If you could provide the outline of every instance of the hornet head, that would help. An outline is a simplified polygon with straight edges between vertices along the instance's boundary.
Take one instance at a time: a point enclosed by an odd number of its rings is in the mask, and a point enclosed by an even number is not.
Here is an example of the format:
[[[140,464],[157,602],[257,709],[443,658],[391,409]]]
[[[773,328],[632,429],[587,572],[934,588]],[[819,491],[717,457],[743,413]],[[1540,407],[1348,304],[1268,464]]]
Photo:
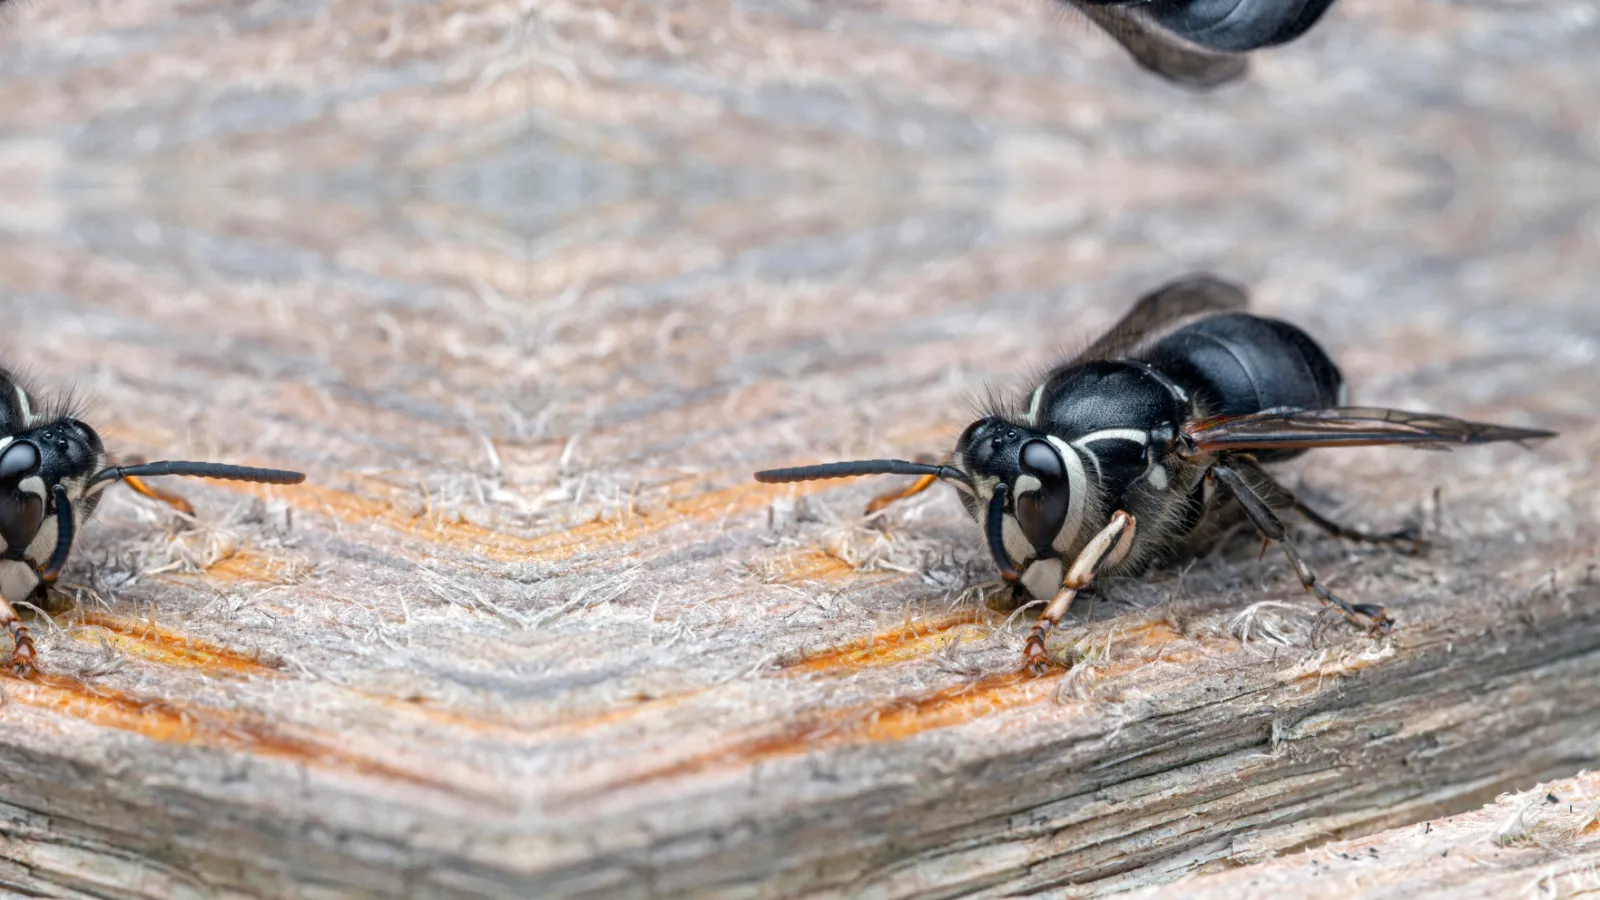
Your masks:
[[[4,544],[0,559],[26,561],[35,566],[42,582],[53,583],[65,566],[75,535],[76,523],[91,516],[105,487],[124,479],[172,474],[290,485],[304,480],[302,473],[212,463],[168,461],[125,467],[109,466],[101,438],[89,425],[72,417],[64,417],[0,439],[0,539]]]
[[[756,472],[755,479],[769,484],[877,474],[919,475],[948,482],[957,488],[969,513],[984,528],[990,552],[1003,577],[1012,582],[1018,579],[1017,565],[1007,549],[1006,524],[1011,519],[1033,550],[1026,559],[1048,552],[1067,519],[1073,494],[1066,455],[1073,451],[1037,431],[991,415],[971,424],[961,435],[954,450],[954,465],[935,465],[899,460],[859,460]]]

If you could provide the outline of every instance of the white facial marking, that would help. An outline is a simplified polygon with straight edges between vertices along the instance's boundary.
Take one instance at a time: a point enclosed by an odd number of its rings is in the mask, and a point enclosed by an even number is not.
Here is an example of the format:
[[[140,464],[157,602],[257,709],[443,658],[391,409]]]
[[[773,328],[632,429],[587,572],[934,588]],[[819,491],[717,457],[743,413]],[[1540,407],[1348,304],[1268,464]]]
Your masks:
[[[1019,496],[1023,494],[1039,490],[1042,486],[1042,482],[1035,476],[1025,474],[1018,477],[1014,484],[1014,494]]]
[[[1055,447],[1066,465],[1070,489],[1069,504],[1065,521],[1052,546],[1059,552],[1065,553],[1073,546],[1078,537],[1083,525],[1086,493],[1088,489],[1087,475],[1080,454],[1073,448],[1056,436],[1047,436],[1047,440]]]
[[[17,439],[13,436],[7,436],[0,439],[0,450],[2,450]]]
[[[1058,559],[1035,560],[1022,574],[1021,581],[1033,598],[1049,602],[1060,588],[1062,579],[1062,562]]]
[[[58,532],[58,523],[54,516],[50,516],[43,521],[33,541],[29,546],[26,553],[29,559],[41,564],[47,560],[55,550]]]
[[[1045,389],[1045,385],[1039,385],[1032,394],[1026,420],[1030,426],[1037,427],[1039,414],[1043,396]]]
[[[39,580],[34,568],[25,562],[14,560],[0,561],[0,592],[10,601],[25,600],[37,585]]]
[[[60,480],[60,484],[64,487],[70,500],[75,504],[92,492],[85,489],[85,485],[88,476],[76,476]]]
[[[1103,469],[1099,461],[1097,454],[1087,448],[1083,448],[1081,455],[1087,458],[1094,468],[1096,481],[1104,480]]]
[[[39,476],[35,475],[24,479],[18,485],[19,490],[26,493],[30,493],[42,498],[46,495],[46,490],[44,480]]]
[[[1004,518],[1004,525],[1002,530],[1004,543],[1008,554],[1011,558],[1013,566],[1019,567],[1025,564],[1034,557],[1035,551],[1032,545],[1027,539],[1014,516],[1007,514]]]
[[[981,476],[974,479],[975,495],[980,504],[980,508],[985,508],[993,495],[994,489],[998,483],[998,479],[991,477]]]

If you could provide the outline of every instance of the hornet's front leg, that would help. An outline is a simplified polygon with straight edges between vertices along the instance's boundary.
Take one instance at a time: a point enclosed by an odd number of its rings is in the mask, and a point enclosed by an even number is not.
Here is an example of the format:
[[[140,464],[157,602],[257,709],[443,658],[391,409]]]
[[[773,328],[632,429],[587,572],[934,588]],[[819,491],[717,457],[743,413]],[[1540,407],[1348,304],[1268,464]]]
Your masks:
[[[906,487],[885,492],[874,497],[865,508],[865,513],[869,515],[880,511],[894,503],[922,493],[938,481],[938,477],[934,475],[923,475]],[[923,453],[913,457],[914,461],[929,465],[940,464],[940,459],[933,454]],[[949,463],[947,458],[944,462]]]
[[[165,504],[184,514],[192,516],[196,513],[194,507],[182,496],[156,488],[137,476],[126,476],[121,480],[137,493]],[[131,466],[143,465],[146,461],[143,457],[132,456],[116,464]]]
[[[1024,649],[1024,667],[1034,675],[1041,675],[1048,662],[1045,647],[1045,640],[1065,615],[1078,592],[1088,587],[1101,570],[1125,557],[1132,544],[1136,530],[1136,518],[1124,511],[1118,511],[1111,517],[1111,522],[1084,547],[1064,576],[1061,588],[1032,627]]]
[[[1226,465],[1218,464],[1211,469],[1209,474],[1232,490],[1246,515],[1264,538],[1280,542],[1304,588],[1316,594],[1320,600],[1339,609],[1352,624],[1366,627],[1376,633],[1388,632],[1393,623],[1382,606],[1370,604],[1350,604],[1334,594],[1318,580],[1316,574],[1302,559],[1295,544],[1289,539],[1282,523],[1269,507],[1239,473]]]
[[[25,677],[35,666],[37,656],[32,639],[27,628],[14,608],[4,597],[0,595],[0,619],[12,637],[14,644],[14,651],[11,658],[11,663],[16,676]]]

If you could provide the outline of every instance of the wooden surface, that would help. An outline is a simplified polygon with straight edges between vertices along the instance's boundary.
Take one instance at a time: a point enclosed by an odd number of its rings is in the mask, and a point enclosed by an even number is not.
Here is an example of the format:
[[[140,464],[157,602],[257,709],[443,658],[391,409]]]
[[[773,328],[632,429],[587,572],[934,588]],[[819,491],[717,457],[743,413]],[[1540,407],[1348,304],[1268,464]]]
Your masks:
[[[1540,785],[1519,794],[1503,795],[1484,807],[1439,820],[1427,820],[1356,840],[1339,841],[1263,863],[1186,881],[1177,890],[1197,900],[1249,900],[1279,896],[1344,898],[1353,896],[1405,898],[1512,897],[1591,897],[1600,887],[1597,858],[1600,854],[1600,775],[1586,773]],[[1153,888],[1130,895],[1140,899],[1163,896],[1161,888]]]
[[[1084,24],[1030,0],[632,4],[40,2],[10,8],[0,31],[0,278],[7,359],[93,395],[96,426],[122,451],[304,467],[312,481],[291,491],[185,483],[197,523],[120,493],[83,532],[60,612],[35,623],[44,675],[0,682],[0,884],[50,896],[995,896],[1044,888],[1089,895],[1142,886],[1464,811],[1600,758],[1600,587],[1596,587],[1600,216],[1593,112],[1600,27],[1587,0],[1522,3],[1347,0],[1303,44],[1259,57],[1249,83],[1200,98],[1154,82]],[[1140,290],[1200,266],[1252,284],[1259,308],[1305,325],[1342,361],[1358,400],[1557,428],[1563,438],[1536,451],[1323,453],[1290,475],[1324,508],[1369,526],[1423,517],[1440,535],[1436,551],[1417,559],[1306,536],[1306,554],[1347,597],[1389,605],[1399,628],[1379,641],[1319,619],[1274,552],[1258,563],[1254,547],[1107,590],[1072,616],[1051,647],[1079,659],[1070,675],[1014,676],[1024,628],[980,596],[993,575],[953,496],[936,492],[869,522],[858,511],[881,483],[756,486],[754,468],[856,455],[945,449],[985,383],[1008,387],[1111,321]]]

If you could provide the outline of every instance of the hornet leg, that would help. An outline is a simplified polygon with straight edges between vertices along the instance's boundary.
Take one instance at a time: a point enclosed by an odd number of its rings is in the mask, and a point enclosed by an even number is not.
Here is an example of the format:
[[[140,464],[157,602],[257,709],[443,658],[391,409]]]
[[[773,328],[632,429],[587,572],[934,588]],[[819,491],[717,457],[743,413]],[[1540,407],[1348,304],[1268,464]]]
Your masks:
[[[1024,649],[1024,665],[1034,675],[1041,675],[1048,662],[1045,650],[1045,640],[1065,615],[1078,592],[1089,586],[1108,560],[1114,562],[1125,556],[1132,543],[1136,528],[1135,518],[1123,510],[1112,515],[1111,522],[1084,547],[1064,576],[1061,588],[1032,627]]]
[[[187,515],[194,515],[195,511],[191,504],[181,496],[152,487],[144,480],[135,476],[125,476],[122,480],[127,486],[142,495],[166,504]],[[117,464],[123,465],[141,465],[146,461],[139,457],[131,457]]]
[[[1409,553],[1418,553],[1427,546],[1427,542],[1419,528],[1413,526],[1382,533],[1370,533],[1351,528],[1328,519],[1296,499],[1294,507],[1300,514],[1319,528],[1336,537],[1357,542],[1390,545]]]
[[[1301,557],[1296,546],[1288,537],[1281,521],[1239,473],[1233,469],[1220,464],[1211,468],[1210,475],[1229,487],[1234,493],[1246,515],[1266,539],[1280,542],[1304,588],[1316,594],[1325,604],[1335,606],[1355,625],[1364,625],[1377,634],[1386,632],[1393,625],[1382,606],[1367,604],[1350,604],[1335,595],[1318,580],[1315,574]]]
[[[138,493],[166,504],[183,513],[193,515],[195,511],[191,504],[181,496],[152,487],[145,481],[135,476],[126,476],[121,481]]]
[[[1237,459],[1232,461],[1233,468],[1271,486],[1278,493],[1299,513],[1314,525],[1325,532],[1339,538],[1356,542],[1390,545],[1404,552],[1417,553],[1424,549],[1427,543],[1420,529],[1416,527],[1408,527],[1390,532],[1376,533],[1365,532],[1346,526],[1327,518],[1302,502],[1289,489],[1273,478],[1252,461]]]
[[[864,510],[869,515],[880,511],[893,503],[906,499],[921,493],[937,482],[937,475],[923,475],[907,487],[882,493],[871,500]],[[931,454],[918,454],[913,461],[930,465],[939,464],[939,459]]]
[[[4,597],[0,595],[0,620],[9,632],[14,642],[14,650],[11,660],[14,671],[19,677],[25,677],[35,666],[37,656],[32,639],[26,626],[21,620],[17,612]]]

